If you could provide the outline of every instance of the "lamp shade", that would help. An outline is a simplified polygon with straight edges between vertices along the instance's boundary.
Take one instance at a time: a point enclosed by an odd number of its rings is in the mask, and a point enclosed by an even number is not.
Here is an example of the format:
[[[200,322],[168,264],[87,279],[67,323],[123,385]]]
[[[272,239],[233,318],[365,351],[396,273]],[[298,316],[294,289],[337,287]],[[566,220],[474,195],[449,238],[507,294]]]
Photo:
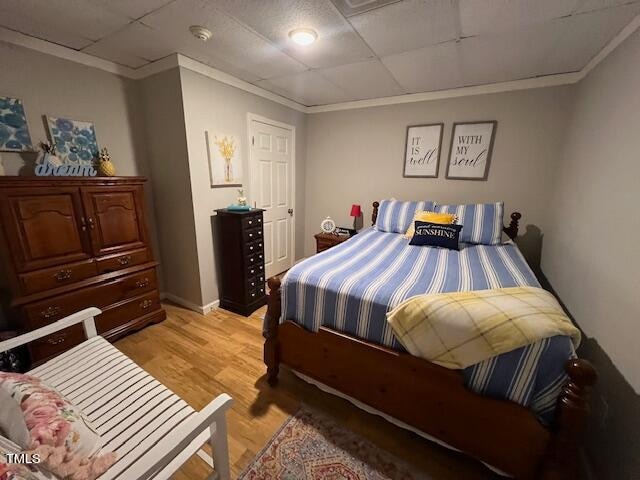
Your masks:
[[[362,213],[361,208],[361,206],[359,205],[354,204],[351,208],[351,212],[350,216],[355,217],[360,217]]]

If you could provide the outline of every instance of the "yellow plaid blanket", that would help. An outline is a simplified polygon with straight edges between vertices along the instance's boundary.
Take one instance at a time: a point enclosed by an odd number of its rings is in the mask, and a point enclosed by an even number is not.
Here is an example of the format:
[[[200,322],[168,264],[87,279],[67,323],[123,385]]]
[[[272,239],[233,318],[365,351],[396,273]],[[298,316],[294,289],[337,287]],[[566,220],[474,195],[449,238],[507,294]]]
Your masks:
[[[487,290],[420,295],[408,299],[387,314],[387,320],[398,339],[409,353],[447,368],[462,369],[497,355],[508,352],[546,338],[558,335],[570,336],[576,349],[580,342],[580,332],[565,314],[554,296],[543,289],[532,287],[514,287]]]

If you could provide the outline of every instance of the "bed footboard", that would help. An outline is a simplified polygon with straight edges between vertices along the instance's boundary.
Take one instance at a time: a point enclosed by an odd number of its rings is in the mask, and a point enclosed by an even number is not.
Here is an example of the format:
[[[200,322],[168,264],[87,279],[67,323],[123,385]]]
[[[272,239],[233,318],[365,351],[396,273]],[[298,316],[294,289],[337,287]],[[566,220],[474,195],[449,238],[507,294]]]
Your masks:
[[[511,402],[491,399],[466,390],[460,372],[443,368],[421,359],[360,340],[324,327],[317,333],[309,332],[289,320],[280,325],[281,309],[280,277],[268,279],[269,292],[264,331],[264,360],[269,384],[275,387],[281,363],[445,442],[483,461],[519,478],[542,478],[546,480],[580,478],[579,451],[589,412],[588,399],[596,378],[595,370],[586,360],[574,359],[567,362],[566,369],[569,379],[557,401],[555,425],[550,430],[543,427],[529,410]]]

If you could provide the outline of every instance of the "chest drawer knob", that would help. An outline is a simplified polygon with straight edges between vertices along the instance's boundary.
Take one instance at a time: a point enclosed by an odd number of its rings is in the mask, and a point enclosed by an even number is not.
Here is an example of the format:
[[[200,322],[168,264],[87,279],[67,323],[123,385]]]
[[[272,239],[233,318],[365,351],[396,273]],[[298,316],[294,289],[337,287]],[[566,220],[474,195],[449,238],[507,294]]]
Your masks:
[[[248,222],[248,225],[252,225],[253,223],[252,219],[251,221],[250,219]]]
[[[248,236],[248,237],[252,239],[254,237],[253,233],[249,233]]]
[[[131,262],[132,258],[131,255],[125,255],[127,256],[119,257],[117,260],[119,264],[123,266],[127,265]]]
[[[146,299],[139,303],[140,308],[144,310],[148,309],[153,305],[153,301],[148,299]]]
[[[136,288],[142,288],[147,287],[150,283],[149,279],[146,277],[144,277],[144,278],[137,281],[136,282],[135,284]]]
[[[252,251],[254,250],[254,247],[252,246],[250,246],[249,250]]]
[[[52,335],[47,338],[46,342],[51,345],[57,345],[65,342],[66,340],[67,333],[58,333],[53,335]]]
[[[54,279],[59,282],[61,282],[70,279],[72,275],[72,271],[68,269],[64,269],[57,272],[53,275]]]
[[[50,318],[57,315],[61,312],[61,310],[59,306],[49,306],[44,310],[40,312],[40,316],[44,318]]]

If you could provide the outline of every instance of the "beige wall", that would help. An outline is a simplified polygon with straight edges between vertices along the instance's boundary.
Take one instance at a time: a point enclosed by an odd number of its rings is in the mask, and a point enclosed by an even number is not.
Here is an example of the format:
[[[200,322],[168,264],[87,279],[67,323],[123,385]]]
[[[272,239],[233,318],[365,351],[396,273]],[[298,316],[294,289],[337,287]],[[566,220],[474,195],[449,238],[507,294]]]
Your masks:
[[[184,110],[194,215],[201,289],[202,305],[207,305],[219,299],[211,217],[215,209],[223,208],[236,201],[238,193],[236,188],[211,188],[205,137],[205,131],[235,134],[241,139],[245,194],[251,195],[248,184],[248,167],[247,114],[252,113],[296,127],[296,213],[295,220],[296,242],[296,257],[302,256],[304,236],[304,222],[305,198],[304,193],[306,140],[306,116],[302,113],[255,95],[227,85],[189,70],[181,68],[180,72]]]
[[[542,266],[551,283],[586,333],[595,337],[636,391],[640,393],[640,358],[637,345],[640,308],[640,256],[637,247],[640,230],[640,216],[638,212],[640,176],[640,159],[638,153],[638,128],[640,124],[640,32],[636,32],[619,47],[578,85],[575,106],[570,122],[564,154],[557,170],[551,211],[553,215],[546,233]]]
[[[108,148],[119,175],[148,175],[143,128],[135,82],[113,74],[24,48],[0,42],[1,71],[0,76],[0,95],[14,96],[22,99],[24,103],[29,129],[34,146],[47,139],[43,115],[61,116],[73,119],[92,121],[95,125],[97,138],[99,146]],[[1,153],[7,175],[32,174],[36,154]]]
[[[138,89],[143,102],[146,139],[149,151],[149,161],[154,189],[155,216],[157,220],[162,278],[162,291],[195,305],[202,304],[190,179],[184,115],[181,91],[180,77],[178,69],[172,69],[147,78],[139,82]]]
[[[350,204],[361,204],[364,210],[364,223],[369,226],[372,201],[392,197],[400,199],[426,199],[444,203],[482,202],[504,200],[507,213],[518,209],[523,215],[521,247],[533,265],[537,264],[540,247],[540,230],[545,230],[547,199],[551,192],[551,181],[559,158],[572,98],[571,86],[531,90],[316,114],[310,116],[308,122],[305,253],[310,256],[314,251],[313,234],[318,232],[321,220],[327,216],[334,218],[338,225],[351,225]],[[498,120],[493,156],[487,181],[448,180],[444,178],[453,121]],[[406,127],[410,125],[445,122],[439,179],[403,178],[402,173]]]

